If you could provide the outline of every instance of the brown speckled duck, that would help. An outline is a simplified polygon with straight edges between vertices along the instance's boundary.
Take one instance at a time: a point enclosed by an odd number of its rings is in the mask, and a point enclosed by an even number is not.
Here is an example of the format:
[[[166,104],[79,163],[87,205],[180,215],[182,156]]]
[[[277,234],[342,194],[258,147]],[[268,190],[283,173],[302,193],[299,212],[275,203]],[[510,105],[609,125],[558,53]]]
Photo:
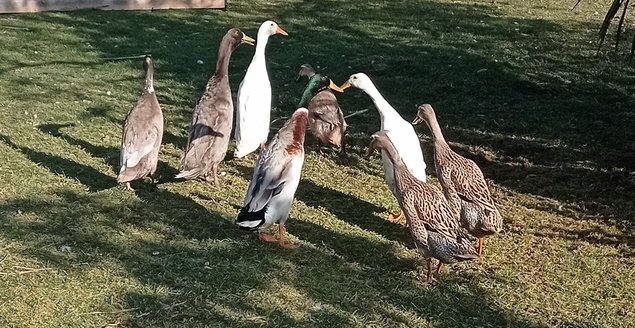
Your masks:
[[[117,177],[117,181],[121,183],[125,182],[128,189],[132,190],[130,185],[130,181],[149,177],[153,180],[156,172],[158,160],[158,156],[163,134],[163,115],[153,87],[153,61],[151,56],[147,55],[144,60],[145,78],[144,94],[130,111],[125,120],[122,137],[120,156],[120,170]]]
[[[371,136],[371,140],[367,156],[375,150],[383,150],[393,164],[397,193],[413,239],[417,249],[427,261],[427,283],[433,282],[431,258],[439,260],[436,273],[440,270],[442,263],[451,264],[461,261],[479,259],[469,235],[459,225],[457,214],[440,190],[433,186],[414,177],[409,171],[385,131],[379,131]]]
[[[228,31],[222,40],[219,49],[215,74],[209,79],[204,92],[194,110],[189,132],[187,146],[181,161],[181,171],[175,178],[196,179],[203,179],[211,184],[218,185],[217,171],[219,163],[224,159],[227,149],[233,122],[233,102],[228,77],[228,66],[231,55],[238,45],[245,43],[253,45],[253,39],[247,36],[236,27]]]
[[[415,125],[426,122],[430,129],[434,140],[434,157],[437,176],[447,197],[454,205],[456,209],[460,208],[460,220],[462,225],[471,234],[479,239],[478,250],[479,257],[482,253],[483,245],[483,237],[500,232],[502,228],[502,218],[492,198],[482,172],[475,162],[460,155],[451,150],[442,133],[432,106],[428,104],[419,106],[417,116],[412,123]]]
[[[309,111],[309,124],[311,132],[318,140],[318,150],[320,150],[321,144],[332,145],[340,149],[340,152],[345,153],[345,141],[344,139],[347,126],[343,113],[334,94],[331,90],[344,92],[327,77],[315,72],[313,68],[308,64],[303,64],[300,70],[298,80],[307,76],[309,80],[304,91],[298,107],[307,107]]]

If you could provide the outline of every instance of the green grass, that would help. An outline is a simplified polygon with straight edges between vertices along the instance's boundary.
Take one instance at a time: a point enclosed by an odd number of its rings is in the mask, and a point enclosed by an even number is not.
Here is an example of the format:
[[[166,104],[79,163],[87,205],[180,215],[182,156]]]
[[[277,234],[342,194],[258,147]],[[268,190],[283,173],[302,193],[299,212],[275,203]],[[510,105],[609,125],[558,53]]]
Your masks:
[[[230,1],[228,11],[78,12],[0,16],[0,326],[5,327],[483,327],[627,327],[635,325],[635,204],[635,68],[617,56],[595,57],[597,30],[607,4],[584,1],[573,12],[559,1],[375,1],[278,1]],[[288,225],[292,241],[302,246],[291,253],[257,241],[254,235],[240,231],[232,224],[247,187],[256,156],[223,162],[222,188],[174,180],[193,108],[214,68],[219,40],[228,28],[236,26],[254,38],[260,22],[272,18],[289,32],[289,37],[271,37],[267,52],[274,101],[273,119],[291,114],[304,86],[295,82],[299,65],[310,62],[341,84],[351,73],[366,72],[407,120],[415,116],[415,103],[433,103],[447,138],[458,152],[477,161],[488,178],[505,220],[505,232],[487,240],[484,261],[445,268],[436,287],[419,284],[421,260],[408,242],[402,241],[402,227],[382,219],[398,206],[383,183],[379,158],[362,158],[369,135],[379,129],[379,118],[369,98],[357,89],[338,96],[345,113],[370,107],[368,112],[350,119],[351,155],[341,159],[331,149],[317,155],[314,139],[308,139],[305,166]],[[142,60],[102,60],[151,52],[156,60],[155,86],[167,120],[159,168],[162,182],[156,192],[142,186],[134,193],[115,183],[121,122],[142,91]],[[244,45],[235,50],[230,66],[230,82],[235,93],[255,49]],[[421,129],[422,146],[432,174],[430,133]]]

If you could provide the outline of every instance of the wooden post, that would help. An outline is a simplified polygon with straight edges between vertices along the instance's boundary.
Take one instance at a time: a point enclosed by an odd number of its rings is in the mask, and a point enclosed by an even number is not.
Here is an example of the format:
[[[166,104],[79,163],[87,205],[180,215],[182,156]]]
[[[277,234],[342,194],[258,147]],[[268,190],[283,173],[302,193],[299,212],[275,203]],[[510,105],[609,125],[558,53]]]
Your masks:
[[[226,4],[224,0],[0,0],[0,13],[17,13],[32,12],[55,11],[69,11],[83,9],[118,10],[144,10],[167,9],[185,9],[190,8],[205,9],[224,9]]]

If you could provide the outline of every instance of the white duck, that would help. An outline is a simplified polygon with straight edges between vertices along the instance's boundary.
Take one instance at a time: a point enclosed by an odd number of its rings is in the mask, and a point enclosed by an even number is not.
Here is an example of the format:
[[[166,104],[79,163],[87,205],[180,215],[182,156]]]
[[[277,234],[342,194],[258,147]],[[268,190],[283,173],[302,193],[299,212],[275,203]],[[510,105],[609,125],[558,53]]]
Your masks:
[[[363,73],[358,73],[350,76],[349,80],[339,88],[344,89],[353,86],[360,89],[370,96],[374,103],[380,115],[381,123],[380,130],[388,130],[387,135],[399,154],[407,168],[415,178],[426,183],[426,178],[425,169],[426,167],[418,138],[412,125],[401,117],[397,111],[385,100],[368,76]],[[385,180],[391,191],[399,201],[400,197],[397,196],[393,165],[386,153],[382,149],[382,158]],[[398,215],[390,214],[387,218],[392,221],[397,221],[404,215],[402,210]]]
[[[235,223],[243,229],[254,231],[259,230],[259,239],[268,242],[278,242],[281,248],[290,249],[298,247],[291,244],[285,244],[284,239],[285,230],[284,226],[289,214],[294,196],[300,180],[304,157],[304,140],[308,117],[308,110],[304,108],[298,108],[260,154],[257,161],[252,178],[241,209],[236,219]],[[276,240],[275,236],[264,233],[263,230],[274,223],[278,223],[280,239]]]
[[[257,43],[255,53],[245,75],[239,87],[237,98],[236,125],[235,129],[236,149],[234,153],[235,157],[241,158],[254,151],[259,147],[263,149],[266,143],[269,131],[271,106],[271,86],[267,72],[265,56],[265,50],[269,36],[276,34],[289,35],[273,21],[265,21],[259,28],[257,36]]]

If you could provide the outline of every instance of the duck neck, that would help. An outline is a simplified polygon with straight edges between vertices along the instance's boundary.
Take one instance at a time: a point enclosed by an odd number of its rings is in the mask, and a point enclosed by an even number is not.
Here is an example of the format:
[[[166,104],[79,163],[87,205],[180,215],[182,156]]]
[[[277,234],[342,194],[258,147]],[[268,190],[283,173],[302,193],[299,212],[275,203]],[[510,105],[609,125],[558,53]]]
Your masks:
[[[286,148],[287,153],[291,155],[296,155],[301,153],[304,151],[303,147],[305,136],[306,127],[308,122],[307,112],[302,112],[300,113],[295,113],[292,118],[292,141]]]
[[[392,106],[388,103],[375,86],[376,85],[372,84],[363,90],[369,95],[369,96],[373,101],[380,115],[381,120],[383,124],[385,118],[395,116],[393,115],[398,115]]]
[[[231,55],[233,50],[230,44],[229,39],[223,39],[219,48],[215,74],[213,74],[217,77],[227,77],[228,73],[228,67]]]
[[[435,149],[439,150],[443,150],[449,147],[443,135],[439,124],[437,120],[435,115],[431,115],[426,119],[426,123],[427,123],[431,131],[434,141]]]
[[[265,51],[269,36],[270,36],[266,29],[260,29],[258,33],[257,38],[255,53],[252,59],[252,63],[259,61],[263,61],[264,63],[265,55]]]
[[[394,146],[387,147],[384,150],[389,158],[393,165],[396,186],[399,193],[401,193],[406,190],[408,185],[412,183],[416,180],[409,171],[405,165],[405,164],[400,156]]]
[[[302,107],[308,107],[308,105],[314,94],[313,89],[314,91],[315,85],[319,79],[320,78],[318,74],[317,74],[312,77],[309,80],[305,88],[300,101],[297,107],[299,108]]]
[[[150,93],[154,93],[153,80],[153,65],[148,65],[146,69],[145,86],[144,88],[145,92]]]

